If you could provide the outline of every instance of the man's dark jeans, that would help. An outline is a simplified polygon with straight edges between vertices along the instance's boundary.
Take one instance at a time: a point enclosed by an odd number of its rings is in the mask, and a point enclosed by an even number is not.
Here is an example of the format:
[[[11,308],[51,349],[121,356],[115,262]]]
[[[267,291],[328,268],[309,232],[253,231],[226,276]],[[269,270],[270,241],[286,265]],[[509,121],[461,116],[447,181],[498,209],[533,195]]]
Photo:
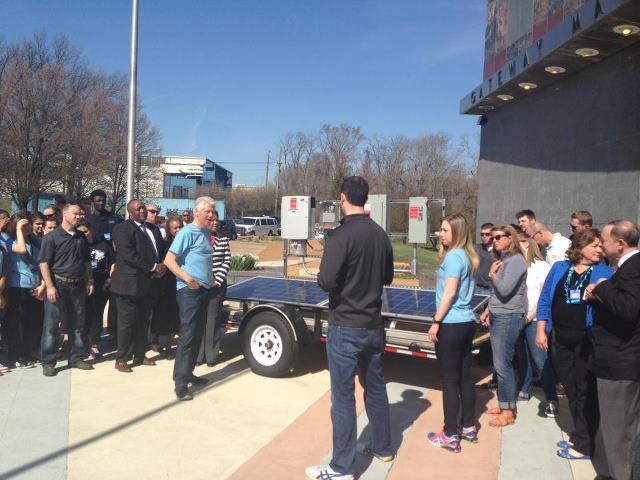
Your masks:
[[[41,344],[42,366],[55,366],[58,356],[56,345],[56,338],[59,320],[63,320],[67,326],[69,337],[69,343],[72,347],[69,359],[70,366],[83,360],[86,355],[83,339],[83,332],[85,319],[86,287],[85,282],[72,283],[54,282],[58,293],[58,298],[55,304],[51,304],[45,295],[45,310]]]
[[[184,287],[177,291],[177,298],[180,320],[179,338],[177,345],[173,376],[176,388],[186,386],[189,382],[193,373],[202,340],[207,314],[207,308],[209,301],[209,289],[202,287],[194,290]]]
[[[356,450],[357,426],[355,396],[355,378],[356,372],[364,391],[364,396],[366,411],[370,424],[372,450],[379,455],[392,455],[391,447],[389,406],[385,382],[382,373],[382,356],[384,348],[384,332],[382,326],[375,328],[355,328],[329,325],[327,339],[327,351],[331,385],[331,416],[333,427],[333,456],[330,465],[335,471],[344,474],[353,474]]]

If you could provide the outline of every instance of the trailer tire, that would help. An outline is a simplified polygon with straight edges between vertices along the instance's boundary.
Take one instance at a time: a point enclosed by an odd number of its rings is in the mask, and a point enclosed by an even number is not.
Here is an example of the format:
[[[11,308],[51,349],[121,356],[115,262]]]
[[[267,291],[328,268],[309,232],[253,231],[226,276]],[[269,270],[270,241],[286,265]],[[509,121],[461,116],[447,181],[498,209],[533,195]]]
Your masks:
[[[243,333],[243,344],[244,356],[253,372],[266,377],[281,377],[289,373],[296,363],[298,354],[298,344],[290,327],[286,320],[276,313],[267,311],[258,313],[250,319]]]

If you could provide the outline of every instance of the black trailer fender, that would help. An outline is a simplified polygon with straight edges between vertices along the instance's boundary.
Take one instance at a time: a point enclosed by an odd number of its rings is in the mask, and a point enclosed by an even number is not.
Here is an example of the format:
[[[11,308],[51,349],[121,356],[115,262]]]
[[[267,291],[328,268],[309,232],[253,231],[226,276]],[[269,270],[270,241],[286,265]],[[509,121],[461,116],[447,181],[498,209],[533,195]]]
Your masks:
[[[238,332],[241,336],[246,329],[246,327],[251,319],[258,314],[265,311],[270,311],[280,314],[290,327],[296,342],[298,342],[298,333],[292,320],[292,316],[286,305],[266,304],[259,304],[249,309],[243,316],[239,328]]]

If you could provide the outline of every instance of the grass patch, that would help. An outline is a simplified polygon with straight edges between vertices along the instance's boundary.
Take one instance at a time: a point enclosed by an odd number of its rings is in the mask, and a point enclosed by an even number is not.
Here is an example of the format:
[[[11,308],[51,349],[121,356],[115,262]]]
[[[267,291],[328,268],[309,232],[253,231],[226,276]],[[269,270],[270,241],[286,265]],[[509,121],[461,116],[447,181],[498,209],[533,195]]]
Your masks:
[[[438,256],[437,251],[420,246],[418,246],[418,272],[435,271],[438,267]],[[406,263],[410,265],[413,258],[413,245],[409,244],[395,243],[394,241],[393,245],[394,259],[395,262],[399,262]]]

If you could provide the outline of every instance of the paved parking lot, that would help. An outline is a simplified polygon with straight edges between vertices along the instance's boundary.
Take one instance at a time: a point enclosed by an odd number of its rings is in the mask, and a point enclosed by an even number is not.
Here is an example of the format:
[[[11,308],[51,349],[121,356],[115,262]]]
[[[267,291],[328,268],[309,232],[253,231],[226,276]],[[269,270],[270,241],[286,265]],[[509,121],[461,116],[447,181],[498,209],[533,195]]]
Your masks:
[[[0,479],[76,480],[99,479],[304,479],[304,467],[330,459],[331,440],[329,379],[323,345],[319,344],[304,349],[296,372],[285,379],[269,379],[252,374],[242,356],[238,336],[227,334],[222,361],[214,367],[199,366],[196,373],[205,376],[212,382],[199,390],[193,402],[175,402],[171,379],[172,361],[160,360],[155,367],[136,367],[131,375],[115,371],[111,358],[96,365],[96,371],[63,370],[56,378],[44,378],[39,368],[14,371],[0,378]],[[559,425],[567,426],[566,405],[558,421],[538,417],[538,399],[521,405],[517,425],[500,430],[487,427],[488,419],[482,415],[479,444],[465,444],[461,454],[454,454],[430,447],[424,438],[427,431],[442,428],[441,395],[436,365],[431,361],[387,355],[385,368],[392,413],[394,447],[398,448],[398,458],[390,465],[364,458],[357,460],[360,479],[420,479],[454,475],[459,478],[521,480],[541,478],[591,480],[595,475],[590,463],[573,465],[555,456],[554,444],[563,437]],[[478,388],[478,414],[496,400],[486,389]],[[368,438],[366,414],[360,399],[358,403],[360,439]],[[486,369],[476,368],[474,373],[479,383],[488,375]]]

